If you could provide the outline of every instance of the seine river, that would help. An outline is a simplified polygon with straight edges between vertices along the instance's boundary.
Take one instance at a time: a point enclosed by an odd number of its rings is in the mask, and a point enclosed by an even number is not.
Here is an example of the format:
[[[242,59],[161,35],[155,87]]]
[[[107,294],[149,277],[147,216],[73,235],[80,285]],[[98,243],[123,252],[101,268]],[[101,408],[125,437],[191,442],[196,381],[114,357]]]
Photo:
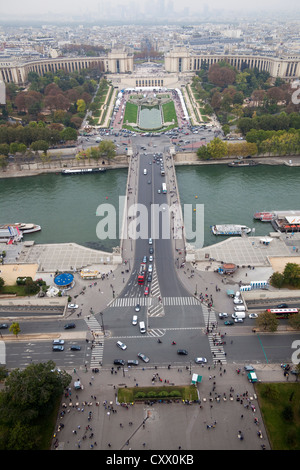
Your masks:
[[[26,222],[41,225],[43,231],[25,236],[23,240],[33,240],[37,243],[61,243],[74,242],[88,247],[110,251],[119,244],[119,239],[112,239],[99,240],[96,233],[96,228],[100,218],[96,209],[103,204],[112,204],[118,213],[119,195],[125,196],[127,177],[127,169],[119,169],[100,174],[65,177],[59,174],[46,174],[38,176],[0,179],[0,223]],[[222,241],[224,237],[216,237],[211,234],[211,224],[243,224],[255,229],[254,235],[266,235],[272,230],[270,224],[252,220],[255,211],[272,210],[300,210],[300,167],[273,166],[263,165],[251,168],[232,168],[219,164],[215,165],[187,166],[177,167],[176,171],[181,202],[184,210],[186,204],[192,205],[191,214],[198,203],[204,205],[204,246]]]

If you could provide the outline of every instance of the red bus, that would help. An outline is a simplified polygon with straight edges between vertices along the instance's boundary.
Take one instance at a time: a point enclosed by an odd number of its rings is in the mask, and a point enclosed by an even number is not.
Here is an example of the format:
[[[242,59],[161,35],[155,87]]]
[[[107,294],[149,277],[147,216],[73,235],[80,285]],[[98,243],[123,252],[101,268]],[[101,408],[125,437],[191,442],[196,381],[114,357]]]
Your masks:
[[[139,285],[143,285],[145,281],[146,273],[146,265],[145,263],[141,263],[138,275],[138,283]]]
[[[277,318],[282,319],[288,318],[291,315],[299,313],[299,309],[297,308],[278,308],[276,309],[267,309],[266,312],[269,313],[273,313],[275,314]]]

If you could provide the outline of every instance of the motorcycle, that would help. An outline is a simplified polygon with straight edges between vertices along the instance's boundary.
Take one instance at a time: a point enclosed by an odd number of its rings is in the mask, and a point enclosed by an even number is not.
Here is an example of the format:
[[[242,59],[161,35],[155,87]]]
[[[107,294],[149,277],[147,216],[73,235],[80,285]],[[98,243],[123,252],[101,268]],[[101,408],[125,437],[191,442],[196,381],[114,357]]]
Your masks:
[[[159,338],[157,341],[158,343],[162,343],[162,342]]]
[[[172,345],[176,345],[176,342],[174,341],[172,341]]]

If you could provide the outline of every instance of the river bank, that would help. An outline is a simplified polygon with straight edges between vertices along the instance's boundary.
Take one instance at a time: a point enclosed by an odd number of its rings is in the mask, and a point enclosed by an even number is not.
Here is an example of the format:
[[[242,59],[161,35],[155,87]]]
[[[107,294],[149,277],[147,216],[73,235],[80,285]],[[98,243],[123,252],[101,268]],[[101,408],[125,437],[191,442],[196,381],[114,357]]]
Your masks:
[[[55,160],[47,163],[47,167],[45,167],[45,163],[38,162],[22,164],[9,163],[5,170],[0,173],[0,179],[5,178],[10,178],[34,176],[51,173],[60,173],[64,169],[91,168],[96,168],[100,166],[104,166],[108,170],[128,168],[129,164],[129,157],[126,155],[119,155],[107,164],[103,165],[89,161],[84,161],[80,164],[74,157],[69,158],[65,157],[63,162]],[[192,152],[185,153],[181,152],[174,155],[174,162],[175,166],[184,166],[219,165],[225,165],[237,159],[235,158],[224,158],[220,160],[199,160],[196,153]],[[256,156],[251,159],[258,160],[261,164],[268,165],[300,166],[300,155],[288,155],[284,156]]]

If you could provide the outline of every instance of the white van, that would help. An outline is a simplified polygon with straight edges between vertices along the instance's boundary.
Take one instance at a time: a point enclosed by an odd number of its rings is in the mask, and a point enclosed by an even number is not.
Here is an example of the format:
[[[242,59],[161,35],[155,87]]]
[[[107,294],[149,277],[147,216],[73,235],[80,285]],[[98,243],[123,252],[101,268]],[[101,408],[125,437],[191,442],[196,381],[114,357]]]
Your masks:
[[[244,310],[243,312],[236,312],[232,314],[232,318],[235,319],[244,319],[246,315]]]
[[[243,305],[238,305],[234,307],[234,311],[237,312],[241,312],[246,310],[245,306]]]
[[[139,326],[141,334],[142,333],[146,333],[145,323],[142,321],[140,323],[139,321]]]
[[[149,245],[152,245],[153,243],[152,238],[149,238]]]
[[[144,169],[144,175],[147,175],[147,169]]]

